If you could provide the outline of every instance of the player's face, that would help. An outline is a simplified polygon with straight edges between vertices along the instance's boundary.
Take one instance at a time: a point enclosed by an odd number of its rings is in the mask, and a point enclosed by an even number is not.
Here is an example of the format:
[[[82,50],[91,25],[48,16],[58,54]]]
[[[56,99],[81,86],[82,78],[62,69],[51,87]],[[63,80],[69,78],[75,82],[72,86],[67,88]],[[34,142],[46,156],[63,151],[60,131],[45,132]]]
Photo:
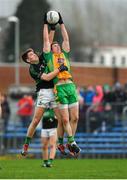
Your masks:
[[[61,53],[61,49],[59,44],[55,43],[57,44],[53,44],[52,47],[52,52],[55,53]]]
[[[29,53],[28,51],[27,57],[27,61],[31,64],[35,64],[39,62],[39,58],[37,54],[35,53],[33,52],[35,51],[30,51]]]

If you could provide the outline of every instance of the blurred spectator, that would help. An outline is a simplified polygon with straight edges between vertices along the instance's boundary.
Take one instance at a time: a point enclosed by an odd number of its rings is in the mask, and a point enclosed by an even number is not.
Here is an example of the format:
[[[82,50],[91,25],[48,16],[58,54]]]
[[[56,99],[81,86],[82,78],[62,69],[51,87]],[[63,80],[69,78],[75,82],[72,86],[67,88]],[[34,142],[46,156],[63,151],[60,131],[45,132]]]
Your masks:
[[[125,99],[125,93],[122,86],[119,82],[116,82],[114,86],[114,93],[113,91],[114,95],[113,103],[114,101],[113,105],[114,103],[113,108],[115,112],[116,117],[117,116],[116,118],[120,120],[121,119],[121,115],[125,102],[126,97]]]
[[[82,95],[84,92],[84,90],[79,88],[80,87],[77,88],[79,103],[79,116],[78,127],[77,128],[78,132],[83,132],[84,130],[85,118],[84,115],[85,117],[84,108],[84,100]],[[81,92],[83,93],[80,93]]]
[[[127,106],[127,82],[124,86],[125,99],[125,102]]]
[[[3,136],[4,134],[4,122],[2,118],[2,106],[1,108],[2,100],[2,95],[0,91],[0,155],[4,153],[5,152],[4,149],[4,140]]]
[[[105,103],[104,105],[104,109],[102,113],[101,114],[101,122],[102,120],[101,131],[104,132],[110,130],[110,129],[114,124],[114,112],[112,111],[112,107],[110,103]]]
[[[1,92],[0,94],[0,119],[2,115],[2,114],[1,101]]]
[[[10,116],[11,113],[8,100],[7,97],[7,95],[3,94],[1,94],[1,103],[2,113],[2,117],[4,125],[4,132],[6,132],[8,125],[8,123]]]
[[[4,133],[3,132],[3,126],[5,125],[3,125],[2,112],[2,106],[1,108],[2,100],[2,96],[0,92],[0,134]]]
[[[98,85],[95,87],[95,90],[96,94],[93,98],[93,110],[94,112],[99,111],[97,112],[102,111],[102,105],[103,95],[103,91],[102,86]]]
[[[85,101],[85,97],[86,87],[84,88],[80,87],[82,88],[79,88],[79,94],[83,99],[84,103]]]
[[[31,121],[32,113],[33,115],[33,110],[34,102],[32,96],[28,95],[25,95],[19,100],[18,105],[18,109],[17,114],[19,117],[23,127],[26,128],[27,128]]]
[[[94,96],[96,95],[95,91],[93,87],[94,86],[88,86],[88,87],[85,92],[84,97],[84,112],[83,113],[84,121],[86,121],[86,112],[88,108],[92,105]],[[91,126],[95,123],[93,121],[95,120],[90,119],[92,120],[90,124],[91,124]],[[85,122],[83,123],[86,125]],[[86,128],[88,127],[84,127]]]
[[[107,84],[106,83],[103,87],[103,91],[104,95],[103,97],[103,101],[104,105],[106,103],[112,103],[113,101],[113,93],[111,87]]]
[[[97,111],[91,111],[89,115],[89,126],[90,132],[98,132],[98,128],[101,127],[102,120],[101,119],[100,113],[101,115],[101,113]]]
[[[125,102],[125,93],[123,89],[123,87],[118,81],[114,86],[114,100],[113,98],[114,102],[118,103],[117,102],[119,103],[124,102]]]
[[[93,98],[96,94],[94,88],[92,86],[88,86],[87,90],[86,90],[84,98],[85,100],[85,104],[89,106],[90,105],[92,104],[93,100]]]
[[[97,85],[95,89],[96,95],[93,97],[92,110],[90,113],[90,131],[92,132],[96,132],[97,130],[101,125],[101,118],[100,113],[103,109],[102,105],[103,95],[103,90],[101,86],[99,85]]]

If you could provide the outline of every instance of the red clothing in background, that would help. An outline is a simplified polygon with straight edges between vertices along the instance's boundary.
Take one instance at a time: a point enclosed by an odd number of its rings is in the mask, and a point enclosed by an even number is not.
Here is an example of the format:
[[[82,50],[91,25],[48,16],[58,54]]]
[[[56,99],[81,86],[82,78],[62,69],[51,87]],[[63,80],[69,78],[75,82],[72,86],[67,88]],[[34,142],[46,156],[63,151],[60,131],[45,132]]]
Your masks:
[[[33,108],[34,102],[31,96],[25,96],[19,100],[18,105],[19,108],[17,114],[21,116],[31,116],[33,112]]]

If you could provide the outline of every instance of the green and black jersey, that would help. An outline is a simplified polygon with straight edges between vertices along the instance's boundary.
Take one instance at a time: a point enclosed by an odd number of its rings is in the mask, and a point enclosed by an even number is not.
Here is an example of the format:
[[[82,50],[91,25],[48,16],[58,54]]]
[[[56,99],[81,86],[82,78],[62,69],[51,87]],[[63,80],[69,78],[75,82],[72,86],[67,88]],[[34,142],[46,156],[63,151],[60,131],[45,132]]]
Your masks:
[[[36,83],[36,92],[37,92],[41,89],[47,89],[52,88],[54,87],[52,79],[51,81],[49,81],[41,80],[39,76],[39,74],[44,72],[46,67],[45,58],[44,60],[43,54],[43,52],[39,57],[39,63],[37,64],[31,64],[29,70],[29,72],[31,76],[35,81]]]
[[[55,117],[53,109],[48,108],[48,109],[45,110],[42,121],[42,128],[45,129],[57,128],[57,119]]]

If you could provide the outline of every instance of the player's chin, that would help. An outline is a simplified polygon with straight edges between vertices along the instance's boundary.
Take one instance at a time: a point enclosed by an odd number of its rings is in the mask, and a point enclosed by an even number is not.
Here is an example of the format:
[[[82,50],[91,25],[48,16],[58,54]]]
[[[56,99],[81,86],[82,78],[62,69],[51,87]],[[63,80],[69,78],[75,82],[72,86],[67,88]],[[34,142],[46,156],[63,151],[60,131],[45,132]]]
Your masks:
[[[40,61],[36,60],[31,60],[32,65],[33,64],[36,64]]]

